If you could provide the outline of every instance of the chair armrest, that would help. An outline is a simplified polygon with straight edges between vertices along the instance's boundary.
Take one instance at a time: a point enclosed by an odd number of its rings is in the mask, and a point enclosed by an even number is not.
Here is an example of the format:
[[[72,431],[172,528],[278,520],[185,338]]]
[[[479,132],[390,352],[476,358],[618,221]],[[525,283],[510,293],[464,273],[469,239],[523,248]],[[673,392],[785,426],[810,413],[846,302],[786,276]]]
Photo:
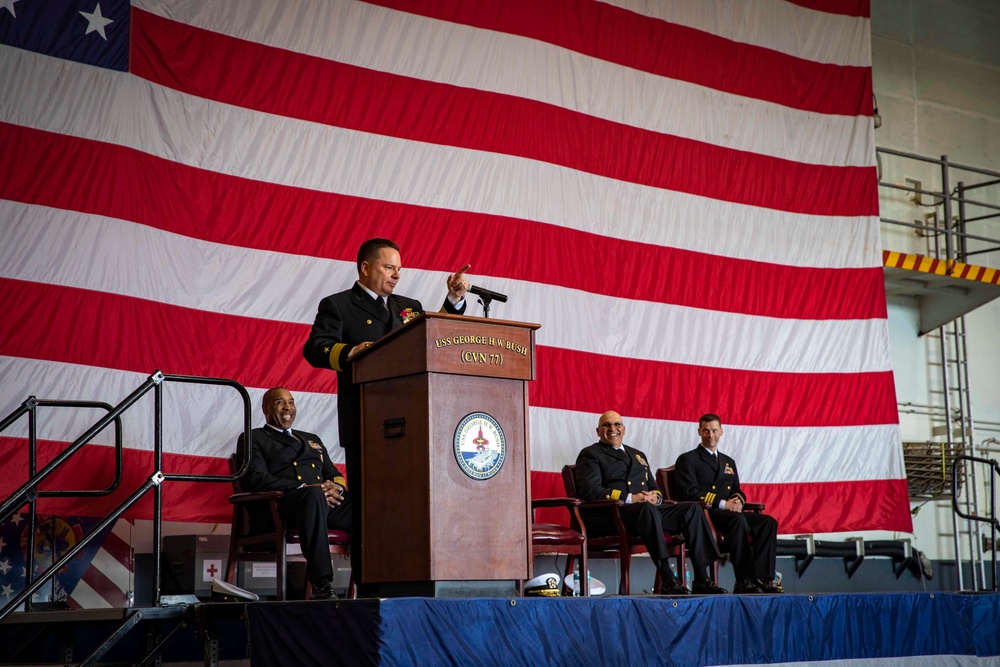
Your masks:
[[[533,499],[531,502],[533,508],[569,507],[581,505],[582,501],[576,498],[560,497],[555,498]]]
[[[245,492],[234,494],[229,497],[229,501],[233,504],[256,501],[269,500],[278,500],[284,497],[285,492],[275,490],[271,491],[251,492]]]
[[[743,512],[749,512],[760,513],[764,511],[766,507],[764,503],[744,503],[743,508]]]
[[[675,504],[673,505],[681,504],[696,505],[704,509],[708,510],[713,508],[711,504],[707,502],[699,500],[687,501],[677,501],[669,499],[664,499],[662,504]]]
[[[625,502],[621,500],[603,499],[598,499],[594,500],[580,500],[580,507],[586,509],[602,508],[607,509],[624,506]]]
[[[628,538],[627,530],[622,519],[620,508],[626,504],[623,500],[603,499],[581,501],[580,505],[570,511],[591,510],[604,510],[610,512],[614,523],[620,544],[628,544]],[[582,520],[580,525],[583,526]]]

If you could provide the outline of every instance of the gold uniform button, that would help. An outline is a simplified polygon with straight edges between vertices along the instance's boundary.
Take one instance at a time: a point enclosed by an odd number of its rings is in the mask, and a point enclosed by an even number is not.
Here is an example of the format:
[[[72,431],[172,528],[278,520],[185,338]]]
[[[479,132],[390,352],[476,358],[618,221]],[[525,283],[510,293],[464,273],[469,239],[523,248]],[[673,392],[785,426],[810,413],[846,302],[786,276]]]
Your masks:
[[[293,464],[293,466],[297,466],[297,461],[294,461]]]
[[[628,485],[631,485],[632,482],[630,481],[628,481]]]
[[[315,464],[311,464],[311,467],[314,468],[315,468]]]
[[[715,488],[716,490],[716,486],[714,484],[711,488],[714,490]]]
[[[372,324],[372,320],[368,319],[367,322],[368,325],[371,325]]]
[[[297,476],[297,478],[300,482],[302,479],[302,477],[301,476]]]

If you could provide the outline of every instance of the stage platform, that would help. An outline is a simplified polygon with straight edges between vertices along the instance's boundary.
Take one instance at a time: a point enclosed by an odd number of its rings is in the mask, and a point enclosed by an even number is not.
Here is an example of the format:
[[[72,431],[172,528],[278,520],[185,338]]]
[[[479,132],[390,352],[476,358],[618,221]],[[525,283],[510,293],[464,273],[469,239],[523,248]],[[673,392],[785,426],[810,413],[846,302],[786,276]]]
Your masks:
[[[1000,666],[1000,596],[993,594],[909,593],[683,597],[506,598],[440,599],[427,598],[199,604],[168,608],[14,614],[0,623],[0,664],[76,663],[101,653],[102,639],[125,630],[120,621],[139,611],[147,630],[138,626],[98,660],[104,664],[153,664],[158,656],[164,664],[282,667],[290,665],[380,665],[391,666],[480,665],[582,666],[795,664],[917,666]],[[165,642],[152,654],[149,630]],[[14,657],[15,644],[26,647]]]
[[[686,666],[818,662],[836,665],[1000,665],[1000,596],[993,594],[866,594],[690,597],[682,598],[650,597],[473,599],[398,599],[369,601],[260,603],[246,606],[251,665],[270,667],[289,665],[556,665],[605,667],[615,665],[671,665]]]

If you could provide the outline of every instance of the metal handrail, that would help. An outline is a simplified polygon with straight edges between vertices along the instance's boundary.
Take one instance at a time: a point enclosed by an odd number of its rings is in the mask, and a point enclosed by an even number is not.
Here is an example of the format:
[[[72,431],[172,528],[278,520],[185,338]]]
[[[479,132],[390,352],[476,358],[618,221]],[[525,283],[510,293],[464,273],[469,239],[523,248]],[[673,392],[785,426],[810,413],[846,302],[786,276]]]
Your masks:
[[[37,419],[36,412],[37,407],[69,407],[91,409],[102,409],[108,412],[112,412],[112,406],[105,402],[38,399],[34,396],[30,396],[19,407],[0,423],[0,434],[25,414],[29,416],[29,475],[34,475],[37,458],[37,438],[36,429],[33,423]],[[115,444],[116,456],[115,477],[110,486],[100,490],[37,490],[37,497],[84,496],[101,496],[110,495],[120,486],[123,474],[122,451],[122,424],[119,416],[112,419],[115,426]],[[0,522],[10,517],[0,515]],[[67,458],[78,450],[74,449],[70,454],[62,457]]]
[[[881,147],[877,147],[876,152],[937,164],[941,164],[943,159],[929,157],[888,148]],[[951,168],[975,173],[979,173],[1000,178],[1000,172],[979,167],[975,167],[954,162],[948,161],[947,163]]]
[[[941,192],[914,186],[883,181],[880,166],[878,187],[934,197],[939,200],[926,205],[935,208],[942,207],[943,225],[932,228],[880,216],[881,223],[921,229],[925,231],[933,231],[944,237],[944,259],[965,261],[969,255],[1000,251],[1000,239],[968,234],[966,228],[967,223],[995,218],[999,214],[993,213],[971,217],[966,215],[965,205],[972,205],[991,211],[1000,211],[1000,205],[980,199],[971,199],[965,195],[970,191],[1000,184],[1000,172],[953,162],[945,155],[935,158],[876,146],[876,155],[888,155],[940,166]],[[995,178],[978,183],[966,184],[960,179],[953,190],[951,186],[951,174],[956,171]],[[997,245],[990,248],[968,252],[964,242],[970,239]],[[952,224],[953,204],[957,204],[958,213],[957,224]]]
[[[953,512],[961,518],[979,523],[987,523],[991,525],[993,547],[992,552],[992,590],[996,593],[998,589],[997,548],[996,543],[997,531],[1000,526],[1000,521],[997,517],[996,508],[996,481],[1000,471],[1000,464],[998,460],[966,455],[958,455],[955,460],[963,459],[973,463],[989,465],[991,470],[990,483],[990,515],[986,517],[964,512],[960,508],[957,498],[957,465],[952,468],[952,483],[953,491],[952,502]],[[958,552],[956,555],[959,569],[961,565]]]
[[[249,456],[235,474],[211,475],[168,473],[162,472],[163,444],[163,383],[169,381],[207,385],[226,386],[236,389],[243,402],[243,439],[250,442],[251,420],[249,392],[239,383],[228,379],[165,374],[157,370],[133,392],[101,418],[41,471],[34,474],[0,506],[0,522],[25,504],[30,504],[34,516],[34,504],[39,494],[81,495],[74,491],[39,492],[36,487],[113,421],[120,434],[120,415],[131,407],[150,390],[155,390],[154,435],[154,471],[148,480],[93,529],[85,535],[61,558],[40,574],[33,583],[27,578],[25,588],[0,609],[0,622],[10,614],[97,536],[137,502],[150,490],[154,490],[153,543],[153,605],[159,605],[161,588],[160,555],[162,536],[162,498],[161,483],[166,481],[213,482],[234,482],[244,475],[249,466]],[[0,423],[0,431],[31,409],[26,402]],[[33,419],[29,429],[34,438]],[[87,490],[82,495],[99,495]]]
[[[120,486],[123,475],[123,454],[122,425],[120,417],[115,417],[113,421],[115,425],[115,476],[110,486],[100,490],[35,490],[34,486],[27,491],[28,519],[25,553],[26,586],[31,584],[34,574],[34,556],[37,521],[37,498],[42,497],[94,497],[110,495]],[[68,407],[92,409],[103,409],[110,413],[112,408],[108,403],[92,401],[41,400],[31,396],[0,423],[0,433],[24,415],[28,415],[28,450],[29,477],[35,477],[37,464],[37,407]],[[0,523],[8,517],[4,515]]]

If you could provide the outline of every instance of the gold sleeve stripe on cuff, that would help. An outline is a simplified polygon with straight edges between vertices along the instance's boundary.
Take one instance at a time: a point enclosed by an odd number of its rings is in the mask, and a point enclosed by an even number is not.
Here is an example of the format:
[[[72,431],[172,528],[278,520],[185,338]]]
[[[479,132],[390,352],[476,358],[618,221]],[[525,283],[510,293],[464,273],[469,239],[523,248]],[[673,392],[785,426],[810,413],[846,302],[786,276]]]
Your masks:
[[[621,494],[620,490],[614,489],[611,494],[611,499],[616,500],[620,499]]]
[[[347,346],[343,343],[338,343],[332,347],[329,358],[331,368],[336,371],[340,371],[344,370],[340,367],[339,360],[340,352]]]
[[[339,476],[332,479],[333,482],[343,487],[346,487],[346,482],[345,478]]]
[[[710,492],[705,495],[704,500],[706,502],[710,503],[714,503],[715,497],[716,499],[716,494],[712,492]]]

